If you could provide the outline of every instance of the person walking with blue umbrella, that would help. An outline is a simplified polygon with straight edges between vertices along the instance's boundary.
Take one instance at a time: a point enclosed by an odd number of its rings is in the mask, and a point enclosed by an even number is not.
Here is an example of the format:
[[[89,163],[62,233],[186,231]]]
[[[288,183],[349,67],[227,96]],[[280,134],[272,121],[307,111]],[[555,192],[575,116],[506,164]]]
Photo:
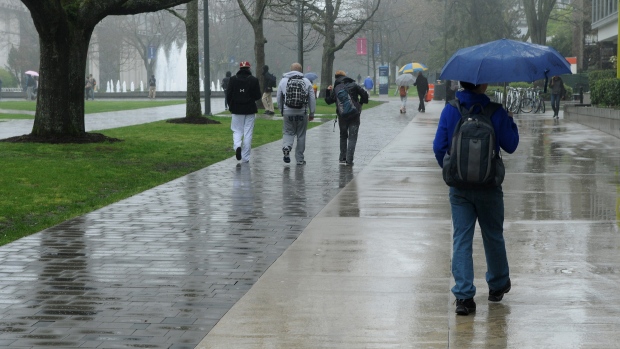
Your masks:
[[[509,292],[511,288],[507,255],[503,233],[504,211],[503,191],[500,182],[492,185],[478,186],[471,185],[465,186],[451,185],[449,191],[449,199],[451,207],[453,232],[452,272],[455,282],[451,290],[456,299],[456,315],[468,315],[476,310],[473,260],[472,249],[476,221],[481,230],[487,264],[486,279],[489,289],[488,300],[494,302],[501,301],[505,293]],[[469,139],[470,144],[464,152],[475,159],[471,162],[462,163],[453,150],[452,143],[458,141],[456,134],[466,118],[462,115],[469,111],[467,119],[477,118],[475,123],[492,124],[495,143],[494,154],[499,154],[500,148],[509,153],[516,151],[519,141],[519,133],[511,114],[507,113],[499,104],[492,103],[485,92],[489,84],[476,84],[460,81],[464,90],[456,93],[457,100],[445,105],[440,117],[433,145],[433,150],[439,166],[445,171],[451,168],[448,163],[456,161],[461,165],[467,165],[467,175],[476,176],[476,170],[480,170],[480,158],[475,157],[476,150],[484,147],[480,147],[480,140],[475,144]],[[462,143],[457,143],[460,149]]]

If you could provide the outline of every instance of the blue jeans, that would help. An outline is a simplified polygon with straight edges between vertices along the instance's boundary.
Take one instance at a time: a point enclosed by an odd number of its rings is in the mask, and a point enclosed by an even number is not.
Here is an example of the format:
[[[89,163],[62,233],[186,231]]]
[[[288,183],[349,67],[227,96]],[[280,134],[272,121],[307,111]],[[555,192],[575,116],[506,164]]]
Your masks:
[[[509,270],[503,233],[504,210],[503,193],[501,187],[482,189],[459,189],[450,187],[450,198],[453,226],[453,244],[452,271],[455,282],[452,292],[457,299],[466,299],[473,298],[476,293],[476,288],[474,284],[473,247],[474,228],[477,220],[481,228],[487,266],[486,279],[489,288],[495,290],[503,288],[509,280]]]
[[[551,105],[552,109],[554,112],[554,116],[557,115],[558,115],[560,106],[560,94],[551,94]]]

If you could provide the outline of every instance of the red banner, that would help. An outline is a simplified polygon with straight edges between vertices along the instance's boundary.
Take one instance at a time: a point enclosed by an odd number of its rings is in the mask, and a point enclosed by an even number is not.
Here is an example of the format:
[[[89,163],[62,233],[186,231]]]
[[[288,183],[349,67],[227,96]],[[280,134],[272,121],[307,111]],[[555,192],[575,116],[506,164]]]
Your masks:
[[[367,39],[365,38],[358,38],[357,41],[357,55],[366,55],[367,53]]]

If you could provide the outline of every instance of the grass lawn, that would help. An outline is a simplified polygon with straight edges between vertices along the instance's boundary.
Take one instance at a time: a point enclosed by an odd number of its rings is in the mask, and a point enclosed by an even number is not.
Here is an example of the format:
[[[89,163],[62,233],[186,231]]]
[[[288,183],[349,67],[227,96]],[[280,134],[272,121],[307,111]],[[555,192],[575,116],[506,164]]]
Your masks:
[[[0,120],[5,119],[34,119],[34,115],[24,114],[6,114],[0,113]]]
[[[7,243],[136,194],[233,156],[230,117],[213,117],[222,123],[218,125],[199,125],[173,124],[163,121],[102,131],[107,136],[123,139],[124,142],[92,144],[69,144],[63,145],[0,143],[0,157],[2,161],[0,168],[0,246]],[[282,121],[257,119],[254,131],[253,148],[282,138]],[[314,127],[321,124],[312,122],[308,127]]]
[[[148,100],[142,101],[120,101],[116,100],[112,101],[106,100],[85,101],[85,114],[126,110],[131,110],[154,107],[183,104],[186,102],[185,99],[173,100],[158,100],[152,101]],[[25,101],[8,101],[0,103],[0,109],[11,110],[36,111],[36,102],[23,100]],[[25,115],[17,114],[21,116],[16,118],[24,119],[27,118],[34,119],[34,115]],[[4,119],[8,119],[7,115],[17,115],[15,114],[6,114],[0,113],[0,118]]]

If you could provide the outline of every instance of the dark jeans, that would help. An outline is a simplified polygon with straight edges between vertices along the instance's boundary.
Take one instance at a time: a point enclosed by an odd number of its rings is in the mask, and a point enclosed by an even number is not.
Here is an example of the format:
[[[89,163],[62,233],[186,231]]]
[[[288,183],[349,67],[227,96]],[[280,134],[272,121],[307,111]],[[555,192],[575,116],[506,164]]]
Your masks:
[[[358,134],[360,123],[359,117],[347,118],[338,117],[338,120],[340,132],[340,153],[339,160],[346,160],[347,163],[353,163],[355,150]]]
[[[554,112],[554,116],[557,116],[559,112],[560,104],[560,94],[551,94],[551,105],[552,109]]]
[[[425,104],[424,100],[425,96],[422,94],[423,95],[419,95],[419,104],[418,111],[425,111]]]

